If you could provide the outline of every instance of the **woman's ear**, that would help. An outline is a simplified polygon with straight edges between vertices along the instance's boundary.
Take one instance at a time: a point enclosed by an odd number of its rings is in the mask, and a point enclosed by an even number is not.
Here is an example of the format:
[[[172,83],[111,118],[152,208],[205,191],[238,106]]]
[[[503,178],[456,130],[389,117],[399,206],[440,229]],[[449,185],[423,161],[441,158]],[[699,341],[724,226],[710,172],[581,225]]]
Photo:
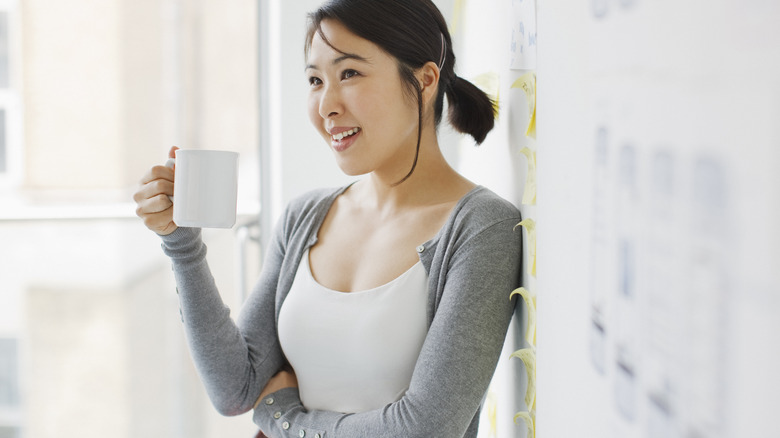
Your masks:
[[[421,87],[422,101],[424,107],[428,105],[430,101],[435,99],[437,95],[440,73],[437,65],[433,62],[428,62],[419,69],[416,73],[416,75]]]

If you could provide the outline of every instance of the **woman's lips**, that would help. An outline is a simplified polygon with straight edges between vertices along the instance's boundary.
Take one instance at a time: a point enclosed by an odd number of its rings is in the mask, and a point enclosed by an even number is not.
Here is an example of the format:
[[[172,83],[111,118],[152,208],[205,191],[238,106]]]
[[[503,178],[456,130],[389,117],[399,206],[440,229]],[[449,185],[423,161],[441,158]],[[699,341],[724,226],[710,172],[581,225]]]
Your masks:
[[[361,128],[350,128],[348,129],[339,129],[337,134],[333,134],[336,130],[331,131],[331,145],[333,149],[337,152],[342,152],[349,148],[355,142],[357,138],[361,133]]]

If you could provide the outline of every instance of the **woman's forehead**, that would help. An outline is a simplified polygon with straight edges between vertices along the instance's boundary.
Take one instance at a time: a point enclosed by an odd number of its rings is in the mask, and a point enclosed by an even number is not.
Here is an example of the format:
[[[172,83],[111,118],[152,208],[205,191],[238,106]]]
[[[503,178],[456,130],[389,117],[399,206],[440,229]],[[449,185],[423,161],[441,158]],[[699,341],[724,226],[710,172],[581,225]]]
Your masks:
[[[319,31],[314,32],[309,51],[307,55],[307,63],[317,62],[321,58],[326,61],[340,58],[344,56],[352,58],[361,58],[365,60],[375,57],[377,52],[383,52],[381,48],[372,42],[355,34],[338,21],[329,19],[323,20],[320,24]]]

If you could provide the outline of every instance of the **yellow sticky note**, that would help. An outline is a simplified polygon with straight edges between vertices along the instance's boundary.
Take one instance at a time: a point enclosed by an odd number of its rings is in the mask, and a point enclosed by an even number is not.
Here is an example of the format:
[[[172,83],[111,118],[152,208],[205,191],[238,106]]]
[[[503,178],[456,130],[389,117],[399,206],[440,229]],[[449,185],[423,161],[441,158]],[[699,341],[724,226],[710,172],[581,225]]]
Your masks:
[[[536,138],[536,82],[535,73],[529,72],[520,77],[512,84],[511,88],[517,88],[522,89],[525,93],[527,100],[529,112],[529,119],[526,132],[526,136]]]
[[[450,28],[450,34],[454,35],[458,31],[463,8],[464,8],[465,0],[455,0],[453,8],[453,11]]]
[[[537,316],[536,309],[536,294],[522,287],[521,287],[510,293],[510,299],[515,295],[520,295],[523,299],[526,306],[528,318],[526,329],[526,340],[530,345],[535,345],[535,337]]]
[[[499,101],[500,77],[498,73],[494,72],[489,72],[480,75],[472,79],[472,83],[486,93],[493,102],[494,117],[498,118],[499,112]]]
[[[527,428],[527,432],[526,437],[529,438],[535,438],[535,421],[530,412],[518,412],[513,419],[516,425],[518,419],[522,419],[524,421]]]
[[[536,228],[535,230],[536,222],[532,219],[528,218],[521,221],[515,228],[518,226],[522,226],[526,229],[527,233],[527,245],[529,249],[529,256],[531,259],[531,275],[536,276]]]
[[[534,111],[529,122],[528,127],[526,132],[526,136],[536,139],[536,111],[534,107]]]
[[[512,353],[511,358],[517,358],[521,360],[525,366],[527,377],[527,388],[524,400],[528,408],[531,409],[535,402],[536,388],[535,390],[536,380],[536,359],[535,354],[532,348],[525,348]]]
[[[522,204],[535,205],[536,203],[536,192],[537,188],[536,179],[536,152],[530,150],[527,146],[520,151],[526,158],[528,164],[528,168]]]
[[[496,395],[493,391],[489,391],[488,394],[487,399],[485,404],[488,416],[490,429],[489,428],[488,437],[491,438],[495,438],[497,435],[497,418],[498,400]]]

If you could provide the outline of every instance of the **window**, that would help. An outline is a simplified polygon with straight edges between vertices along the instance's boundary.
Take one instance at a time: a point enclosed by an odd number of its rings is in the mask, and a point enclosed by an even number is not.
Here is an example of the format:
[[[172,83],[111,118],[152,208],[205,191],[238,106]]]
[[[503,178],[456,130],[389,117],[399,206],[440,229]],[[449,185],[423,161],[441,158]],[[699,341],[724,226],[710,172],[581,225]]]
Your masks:
[[[21,146],[16,133],[21,130],[21,121],[18,108],[19,92],[15,87],[13,79],[14,44],[15,40],[13,33],[14,25],[18,12],[16,2],[12,2],[0,0],[0,187],[11,185],[19,180],[19,159]],[[4,437],[0,433],[0,438]]]
[[[0,11],[0,89],[8,89],[9,83],[9,61],[8,53],[9,43],[8,34],[8,13],[5,11]],[[5,132],[5,110],[0,108],[0,175],[8,172],[8,155]]]
[[[7,157],[6,137],[5,132],[6,132],[5,125],[6,118],[5,115],[5,109],[0,109],[0,173],[6,173],[8,168]]]
[[[250,417],[224,418],[212,408],[187,352],[169,263],[160,250],[159,240],[135,215],[130,195],[151,165],[164,162],[169,146],[233,149],[240,152],[249,176],[256,175],[258,120],[256,41],[256,0],[217,3],[174,0],[129,3],[82,0],[47,2],[0,0],[0,201],[6,201],[0,209],[0,341],[0,438],[38,437],[54,430],[62,437],[101,437],[106,436],[186,438],[253,436],[257,431]],[[206,237],[215,276],[229,292],[237,275],[233,254],[235,234],[223,231]],[[251,221],[255,211],[242,212],[241,223]],[[257,273],[248,268],[245,277],[256,278]]]
[[[19,385],[18,360],[18,342],[16,339],[4,338],[0,338],[0,438],[15,438],[19,436],[20,432],[20,423],[21,419],[20,410]]]
[[[9,39],[9,15],[7,11],[0,10],[0,88],[5,89],[9,88],[9,46],[10,48]]]

